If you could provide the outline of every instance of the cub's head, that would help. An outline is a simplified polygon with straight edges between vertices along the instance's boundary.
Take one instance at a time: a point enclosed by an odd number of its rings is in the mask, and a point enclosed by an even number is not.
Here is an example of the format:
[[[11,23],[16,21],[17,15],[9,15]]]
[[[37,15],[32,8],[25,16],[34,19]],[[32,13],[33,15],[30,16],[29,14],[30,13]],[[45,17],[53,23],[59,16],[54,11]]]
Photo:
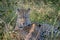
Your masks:
[[[29,18],[30,8],[26,9],[22,9],[24,8],[20,9],[17,9],[17,14],[18,24],[20,25],[19,28],[21,26],[22,27],[27,24]]]

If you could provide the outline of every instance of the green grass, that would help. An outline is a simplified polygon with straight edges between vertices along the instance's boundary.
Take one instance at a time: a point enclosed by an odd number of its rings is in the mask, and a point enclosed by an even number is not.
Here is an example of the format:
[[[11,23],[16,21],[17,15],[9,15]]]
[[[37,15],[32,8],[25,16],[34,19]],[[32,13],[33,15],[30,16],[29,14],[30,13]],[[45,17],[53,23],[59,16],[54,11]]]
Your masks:
[[[24,1],[20,0],[22,2],[20,3],[17,3],[17,7],[16,4],[13,3],[16,3],[16,0],[12,1],[13,0],[9,1],[10,0],[7,1],[5,0],[6,3],[4,5],[0,0],[0,18],[1,18],[0,22],[0,26],[1,30],[0,28],[2,34],[1,34],[0,38],[1,37],[6,39],[3,40],[12,40],[9,35],[9,32],[12,31],[16,23],[16,18],[15,11],[16,13],[16,8],[20,8],[18,7],[23,8],[21,7],[27,8],[31,8],[30,16],[30,20],[33,22],[46,23],[47,23],[54,26],[59,27],[60,27],[60,7],[59,3],[60,1],[56,1],[54,2],[50,0],[50,1],[47,0],[46,2],[47,4],[45,6],[45,3],[41,1],[40,3],[39,1],[35,2],[33,1],[29,3],[27,0],[26,0],[25,4],[23,3],[22,3]],[[52,32],[51,38],[52,37],[51,39],[50,37],[47,39],[52,40],[52,39],[55,40],[59,40],[60,36],[59,37],[58,32],[55,36],[53,33],[53,30]],[[5,32],[5,27],[8,27],[9,29],[8,28]],[[9,4],[10,1],[10,6]],[[52,29],[54,28],[53,26]],[[37,2],[38,2],[38,3],[37,4]],[[6,31],[7,31],[7,32],[6,33]],[[1,38],[0,39],[1,40]]]

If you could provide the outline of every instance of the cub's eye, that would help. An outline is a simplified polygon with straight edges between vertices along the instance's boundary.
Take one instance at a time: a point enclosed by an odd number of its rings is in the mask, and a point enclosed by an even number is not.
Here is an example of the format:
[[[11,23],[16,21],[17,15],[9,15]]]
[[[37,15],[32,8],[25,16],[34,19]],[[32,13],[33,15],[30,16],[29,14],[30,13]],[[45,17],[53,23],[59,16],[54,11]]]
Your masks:
[[[25,17],[28,18],[30,17]]]
[[[23,17],[19,17],[17,18],[21,18]]]
[[[25,18],[30,18],[26,16],[25,16]]]

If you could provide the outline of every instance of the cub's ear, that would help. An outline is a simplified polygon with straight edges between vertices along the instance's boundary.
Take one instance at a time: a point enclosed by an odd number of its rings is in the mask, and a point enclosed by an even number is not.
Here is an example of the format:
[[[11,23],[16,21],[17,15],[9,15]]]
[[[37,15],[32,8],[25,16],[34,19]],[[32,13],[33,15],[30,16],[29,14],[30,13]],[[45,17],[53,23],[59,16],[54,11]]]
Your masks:
[[[20,9],[17,9],[18,12],[20,12]]]
[[[30,8],[28,8],[27,11],[28,14],[30,12]]]
[[[19,8],[16,10],[16,14],[19,14],[21,10]]]
[[[28,8],[28,11],[30,11],[30,8]]]

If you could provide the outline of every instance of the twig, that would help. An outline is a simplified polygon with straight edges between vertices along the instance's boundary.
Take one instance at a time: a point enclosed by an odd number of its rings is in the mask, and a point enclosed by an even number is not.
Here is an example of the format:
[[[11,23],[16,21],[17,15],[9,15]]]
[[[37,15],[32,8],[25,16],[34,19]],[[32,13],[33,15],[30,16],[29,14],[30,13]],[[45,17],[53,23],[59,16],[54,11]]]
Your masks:
[[[32,33],[34,30],[36,26],[34,25],[36,24],[33,24],[31,29],[25,39],[25,40],[29,40],[31,38],[32,34]]]

